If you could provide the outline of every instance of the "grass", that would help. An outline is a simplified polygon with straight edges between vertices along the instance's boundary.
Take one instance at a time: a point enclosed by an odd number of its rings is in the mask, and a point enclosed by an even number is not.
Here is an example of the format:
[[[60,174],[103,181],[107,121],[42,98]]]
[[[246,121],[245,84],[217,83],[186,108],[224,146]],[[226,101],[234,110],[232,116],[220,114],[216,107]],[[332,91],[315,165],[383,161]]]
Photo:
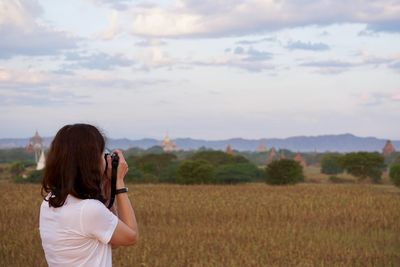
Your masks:
[[[113,250],[113,266],[400,266],[400,190],[390,185],[346,184],[307,184],[274,187],[263,184],[251,184],[231,186],[200,185],[196,186],[162,185],[130,185],[129,196],[135,209],[140,228],[140,240],[137,246],[117,249]],[[0,199],[2,206],[0,213],[0,266],[46,266],[38,231],[38,211],[41,200],[39,185],[16,184],[0,181]]]

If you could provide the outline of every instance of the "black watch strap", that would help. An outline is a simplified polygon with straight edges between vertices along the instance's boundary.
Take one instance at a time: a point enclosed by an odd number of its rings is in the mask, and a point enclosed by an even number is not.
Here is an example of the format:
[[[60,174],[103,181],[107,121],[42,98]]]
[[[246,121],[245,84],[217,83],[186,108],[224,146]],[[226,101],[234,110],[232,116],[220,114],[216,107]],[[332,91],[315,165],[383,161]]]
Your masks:
[[[128,188],[127,187],[123,187],[125,188],[117,189],[115,194],[126,193],[128,192]]]

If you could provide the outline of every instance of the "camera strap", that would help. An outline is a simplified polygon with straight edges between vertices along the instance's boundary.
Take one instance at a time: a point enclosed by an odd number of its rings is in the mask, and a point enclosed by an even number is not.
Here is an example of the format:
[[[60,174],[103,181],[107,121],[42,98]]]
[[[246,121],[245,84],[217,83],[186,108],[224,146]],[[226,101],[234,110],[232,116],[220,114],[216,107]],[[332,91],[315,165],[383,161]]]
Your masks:
[[[118,162],[112,161],[111,181],[111,192],[110,201],[108,205],[108,209],[110,209],[113,205],[115,199],[116,191],[116,184],[117,172]]]

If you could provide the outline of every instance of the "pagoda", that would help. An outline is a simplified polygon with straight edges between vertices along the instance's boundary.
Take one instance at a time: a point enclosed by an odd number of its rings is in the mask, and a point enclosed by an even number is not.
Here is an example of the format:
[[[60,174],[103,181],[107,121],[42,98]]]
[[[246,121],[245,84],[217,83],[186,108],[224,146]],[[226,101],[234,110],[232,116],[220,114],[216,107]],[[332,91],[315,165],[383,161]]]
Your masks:
[[[43,140],[41,136],[39,134],[37,130],[36,131],[34,136],[30,138],[29,142],[26,148],[26,150],[30,152],[34,152],[35,156],[35,161],[37,165],[36,169],[38,170],[42,170],[45,166],[45,158],[44,151]]]
[[[234,154],[234,152],[230,144],[228,144],[225,151],[227,154],[232,155]]]
[[[268,154],[267,160],[267,164],[268,164],[275,160],[279,159],[279,157],[275,148],[276,147],[272,147]]]
[[[256,149],[257,152],[259,153],[266,152],[267,151],[267,147],[263,144],[260,144]]]
[[[168,133],[167,133],[162,142],[161,147],[162,147],[164,152],[171,152],[177,150],[177,147],[175,143],[171,140],[170,139],[168,135]]]
[[[43,140],[38,133],[38,132],[36,129],[35,135],[32,137],[30,139],[26,149],[30,152],[34,152],[35,156],[35,162],[38,163],[39,159],[43,149]]]
[[[44,169],[45,165],[45,157],[43,149],[39,158],[39,161],[37,163],[36,170],[40,170]]]
[[[395,152],[395,150],[392,144],[391,140],[387,140],[387,141],[382,151],[382,153],[384,156],[388,156]]]
[[[295,161],[299,163],[302,167],[306,167],[306,163],[304,159],[303,158],[300,153],[297,153],[295,157],[294,158]]]

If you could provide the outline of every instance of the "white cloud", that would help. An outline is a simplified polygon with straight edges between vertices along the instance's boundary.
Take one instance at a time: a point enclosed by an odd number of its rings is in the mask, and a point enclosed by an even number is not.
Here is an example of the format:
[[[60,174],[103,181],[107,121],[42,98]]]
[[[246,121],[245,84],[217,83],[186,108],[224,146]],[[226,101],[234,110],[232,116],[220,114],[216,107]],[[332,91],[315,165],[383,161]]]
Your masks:
[[[330,47],[326,44],[320,42],[316,43],[307,42],[297,41],[291,41],[285,46],[290,50],[301,50],[320,51],[325,51],[330,49]]]
[[[370,31],[379,31],[400,32],[400,14],[400,2],[388,0],[375,1],[365,0],[356,1],[334,0],[321,1],[315,0],[299,1],[253,0],[207,1],[180,0],[170,6],[138,5],[131,8],[124,14],[128,17],[132,18],[131,31],[134,35],[171,38],[190,37],[205,37],[239,35],[245,35],[286,28],[313,25],[325,25],[339,23],[366,23]]]
[[[400,93],[396,94],[395,94],[391,96],[391,99],[395,101],[400,101]]]
[[[98,53],[94,53],[89,55],[76,52],[65,53],[65,61],[75,62],[71,64],[67,64],[63,66],[63,70],[66,71],[73,69],[85,68],[88,69],[109,70],[114,69],[118,67],[129,67],[134,65],[135,61],[121,54],[110,55],[102,52]]]
[[[113,10],[111,14],[109,15],[108,20],[108,26],[105,30],[100,33],[99,32],[99,37],[104,40],[108,40],[112,39],[118,35],[118,32],[119,34],[121,30],[119,26],[119,14],[117,10]]]
[[[9,58],[18,55],[49,55],[58,53],[64,49],[76,48],[77,38],[66,33],[46,26],[38,22],[38,18],[41,14],[42,10],[37,1],[12,0],[10,1],[4,1],[0,2],[0,34],[1,38],[0,47],[0,58]]]
[[[207,31],[200,15],[180,13],[178,12],[173,12],[158,8],[140,8],[135,11],[135,18],[131,26],[132,33],[136,35],[168,37],[189,35],[194,34],[205,34]]]

